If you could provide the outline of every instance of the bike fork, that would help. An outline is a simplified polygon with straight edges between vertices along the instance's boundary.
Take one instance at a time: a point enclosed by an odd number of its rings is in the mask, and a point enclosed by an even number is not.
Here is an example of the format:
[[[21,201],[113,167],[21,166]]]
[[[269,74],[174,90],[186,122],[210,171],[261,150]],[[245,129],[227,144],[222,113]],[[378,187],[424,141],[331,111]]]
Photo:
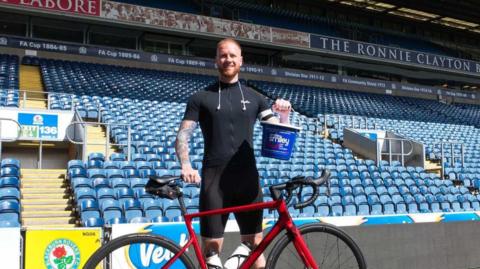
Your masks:
[[[317,264],[308,247],[303,239],[303,238],[300,232],[296,226],[292,226],[288,228],[291,236],[292,236],[294,245],[299,255],[307,269],[320,269]]]

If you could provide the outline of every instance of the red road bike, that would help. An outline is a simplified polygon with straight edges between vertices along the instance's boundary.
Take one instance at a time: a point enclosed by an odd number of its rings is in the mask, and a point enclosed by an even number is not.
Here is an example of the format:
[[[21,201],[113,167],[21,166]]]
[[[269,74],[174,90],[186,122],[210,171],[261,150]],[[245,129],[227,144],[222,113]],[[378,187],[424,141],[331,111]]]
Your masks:
[[[208,269],[199,242],[192,225],[192,220],[199,217],[217,214],[223,214],[253,210],[273,209],[277,211],[279,216],[275,224],[266,235],[263,240],[242,263],[239,269],[247,269],[251,267],[259,256],[263,253],[276,237],[280,236],[268,255],[266,268],[287,268],[291,269],[306,268],[322,269],[339,268],[356,268],[363,269],[367,268],[365,260],[362,253],[356,244],[345,232],[334,226],[318,222],[310,223],[297,227],[289,214],[288,205],[295,193],[301,198],[303,188],[309,186],[313,191],[307,200],[293,205],[296,210],[312,204],[318,196],[318,187],[328,181],[329,171],[323,171],[322,176],[316,179],[308,177],[296,177],[285,183],[273,185],[269,187],[273,201],[264,202],[247,205],[187,214],[178,177],[151,177],[146,187],[147,191],[163,198],[178,199],[181,210],[189,235],[188,241],[181,247],[169,239],[156,235],[141,233],[122,236],[110,241],[95,252],[85,264],[84,269],[105,268],[137,268],[130,264],[116,265],[112,253],[121,249],[128,248],[136,244],[154,245],[169,251],[169,259],[162,264],[151,268],[197,268]],[[198,263],[193,262],[191,256],[187,250],[192,246]]]

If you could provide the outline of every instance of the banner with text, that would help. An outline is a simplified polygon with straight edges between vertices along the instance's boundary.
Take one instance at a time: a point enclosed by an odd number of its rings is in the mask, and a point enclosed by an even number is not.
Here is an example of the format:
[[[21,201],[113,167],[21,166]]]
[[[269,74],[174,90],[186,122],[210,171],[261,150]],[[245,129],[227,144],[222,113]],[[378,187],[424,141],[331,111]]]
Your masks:
[[[198,57],[176,56],[121,49],[107,48],[72,44],[4,36],[0,36],[0,47],[5,46],[26,49],[65,53],[114,59],[129,60],[153,63],[174,65],[181,66],[212,69],[216,67],[213,59],[207,59]],[[432,87],[403,83],[364,78],[344,76],[332,74],[282,68],[275,68],[264,66],[257,66],[245,64],[241,68],[242,72],[264,76],[269,76],[291,78],[316,81],[334,84],[354,85],[369,88],[386,90],[385,93],[390,94],[394,91],[410,92],[434,95],[442,95],[470,99],[476,99],[479,97],[474,93],[462,91],[448,90]],[[299,43],[302,38],[298,37]]]
[[[57,12],[62,12],[71,13],[79,15],[98,16],[100,15],[100,8],[101,0],[0,0],[0,4],[7,4],[20,6],[31,9],[40,9]]]
[[[18,113],[18,122],[21,126],[21,138],[24,139],[32,138],[33,139],[58,139],[58,115],[54,114],[27,113]]]
[[[471,73],[480,74],[480,63],[468,60],[392,47],[321,35],[315,35],[309,33],[258,25],[203,16],[159,9],[110,1],[103,1],[101,17],[117,20],[195,32],[215,34],[245,39],[269,42],[275,44],[318,49],[323,51],[338,52],[351,55],[356,55],[381,60],[389,60],[401,63],[409,63],[423,66]]]
[[[131,264],[133,268],[143,269],[160,268],[173,256],[173,253],[166,249],[154,245],[140,244],[135,244],[133,245],[129,245],[114,252],[112,256],[112,268],[123,268],[122,265],[127,264]],[[114,239],[123,235],[134,233],[149,233],[166,237],[182,247],[188,240],[188,232],[184,223],[178,223],[138,224],[116,224],[112,225],[112,231],[111,238]],[[194,222],[193,227],[196,233],[200,232],[198,222]],[[171,268],[185,268],[180,264],[175,262]]]
[[[311,35],[311,48],[319,49],[325,51],[335,52],[352,55],[360,56],[382,60],[386,60],[401,63],[406,63],[435,68],[458,71],[468,73],[480,74],[480,62],[476,62],[442,55],[437,55],[418,51],[414,51],[395,47],[386,46],[363,42],[332,37],[319,35]]]

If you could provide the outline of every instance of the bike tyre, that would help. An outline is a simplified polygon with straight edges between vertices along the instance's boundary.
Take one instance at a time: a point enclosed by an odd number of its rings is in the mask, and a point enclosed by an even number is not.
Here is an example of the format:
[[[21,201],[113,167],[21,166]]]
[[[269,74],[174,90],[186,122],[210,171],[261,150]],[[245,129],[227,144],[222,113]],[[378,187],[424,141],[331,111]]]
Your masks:
[[[351,252],[352,260],[354,257],[355,261],[352,261],[353,267],[344,267],[347,268],[351,268],[366,269],[367,267],[365,259],[360,249],[353,239],[340,229],[330,225],[317,223],[316,223],[299,226],[298,228],[304,239],[310,238],[319,239],[326,237],[339,240],[338,243],[341,243],[345,251]],[[295,261],[303,265],[303,263],[298,255],[296,250],[293,246],[291,234],[285,233],[274,246],[268,257],[266,268],[272,269],[283,268],[293,268],[291,263]],[[343,268],[336,264],[330,263],[331,261],[329,257],[318,257],[324,255],[330,256],[331,251],[322,253],[315,252],[315,250],[311,250],[319,268],[325,269],[336,268]],[[287,247],[292,247],[293,249],[287,249]],[[295,268],[301,268],[296,265]],[[295,258],[292,254],[297,255]],[[321,244],[323,242],[317,242]]]
[[[117,238],[110,241],[97,250],[87,261],[82,269],[94,269],[104,260],[112,253],[120,248],[130,245],[135,244],[142,243],[153,244],[164,248],[170,250],[174,255],[180,251],[180,247],[172,241],[166,238],[158,236],[147,234],[129,234]],[[192,261],[189,256],[184,252],[179,258],[183,264],[187,269],[193,269],[195,268]]]

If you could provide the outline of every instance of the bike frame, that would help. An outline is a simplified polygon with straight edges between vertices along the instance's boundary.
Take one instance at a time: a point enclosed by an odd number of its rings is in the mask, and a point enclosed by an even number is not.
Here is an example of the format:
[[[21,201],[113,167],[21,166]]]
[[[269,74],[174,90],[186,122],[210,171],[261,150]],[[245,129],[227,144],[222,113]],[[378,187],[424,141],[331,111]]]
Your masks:
[[[309,268],[319,269],[313,257],[301,234],[293,222],[285,202],[282,198],[275,201],[263,202],[240,206],[212,210],[184,215],[185,223],[187,227],[189,235],[189,239],[179,252],[174,255],[162,268],[169,268],[182,254],[186,252],[189,247],[193,245],[197,259],[202,269],[208,269],[198,240],[192,225],[192,219],[205,216],[240,212],[256,210],[271,209],[275,209],[279,212],[279,217],[275,224],[261,242],[250,254],[242,264],[239,269],[249,269],[274,239],[277,236],[284,230],[288,232],[292,238],[295,247],[304,264]]]

